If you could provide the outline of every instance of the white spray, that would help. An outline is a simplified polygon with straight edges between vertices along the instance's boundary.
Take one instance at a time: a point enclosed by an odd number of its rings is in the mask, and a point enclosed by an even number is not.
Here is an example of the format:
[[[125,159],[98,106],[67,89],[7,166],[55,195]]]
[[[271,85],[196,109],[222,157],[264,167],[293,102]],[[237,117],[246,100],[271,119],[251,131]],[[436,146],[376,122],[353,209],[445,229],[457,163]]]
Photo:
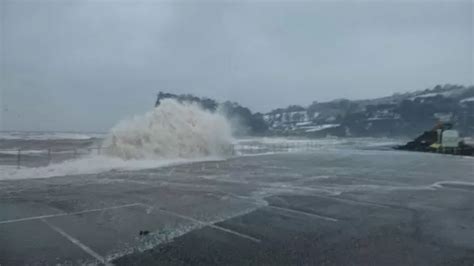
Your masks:
[[[231,128],[225,117],[217,113],[212,113],[204,110],[196,104],[190,103],[180,103],[171,99],[164,99],[158,107],[142,116],[137,116],[123,121],[113,128],[104,141],[105,154],[127,160],[132,159],[157,159],[194,158],[213,156],[226,156],[232,153],[232,143]]]
[[[166,99],[155,109],[143,115],[124,120],[114,127],[106,137],[103,144],[102,155],[91,154],[85,157],[42,167],[32,168],[0,167],[0,180],[7,179],[18,179],[76,175],[97,173],[112,170],[134,170],[161,167],[168,165],[197,161],[223,159],[233,153],[231,130],[230,126],[225,117],[217,113],[207,112],[195,104],[186,103],[182,104],[170,99]]]

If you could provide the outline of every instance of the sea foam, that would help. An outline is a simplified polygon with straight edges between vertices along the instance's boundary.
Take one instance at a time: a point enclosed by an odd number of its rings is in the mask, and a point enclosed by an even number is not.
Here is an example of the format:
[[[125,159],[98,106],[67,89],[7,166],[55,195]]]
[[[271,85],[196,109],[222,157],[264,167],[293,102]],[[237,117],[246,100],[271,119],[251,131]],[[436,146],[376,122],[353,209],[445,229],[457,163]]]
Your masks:
[[[33,168],[23,167],[17,170],[15,166],[0,166],[0,180],[11,179],[23,179],[99,173],[114,170],[134,170],[161,167],[171,165],[200,161],[224,159],[233,154],[231,128],[225,117],[219,114],[206,111],[196,104],[190,103],[179,103],[175,100],[167,99],[162,101],[160,105],[144,115],[140,115],[122,121],[112,128],[103,141],[100,155],[92,153],[83,157],[46,166]]]
[[[114,127],[104,140],[105,154],[112,157],[118,157],[126,160],[133,159],[160,159],[195,158],[211,156],[226,156],[232,154],[232,138],[230,125],[224,116],[206,111],[196,104],[190,103],[180,103],[171,99],[165,99],[153,110],[143,115],[124,120]]]

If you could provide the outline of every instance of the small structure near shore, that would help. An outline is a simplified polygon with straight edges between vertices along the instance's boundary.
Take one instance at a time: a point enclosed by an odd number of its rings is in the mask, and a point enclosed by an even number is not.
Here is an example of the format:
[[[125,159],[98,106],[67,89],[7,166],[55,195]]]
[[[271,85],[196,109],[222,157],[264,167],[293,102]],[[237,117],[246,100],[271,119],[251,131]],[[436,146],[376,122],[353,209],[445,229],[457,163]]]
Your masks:
[[[459,136],[459,132],[457,130],[453,129],[453,125],[450,123],[440,123],[430,131],[426,131],[415,139],[416,140],[411,141],[406,144],[395,147],[395,149],[402,150],[425,152],[429,152],[438,153],[469,156],[474,156],[474,146],[467,145]]]

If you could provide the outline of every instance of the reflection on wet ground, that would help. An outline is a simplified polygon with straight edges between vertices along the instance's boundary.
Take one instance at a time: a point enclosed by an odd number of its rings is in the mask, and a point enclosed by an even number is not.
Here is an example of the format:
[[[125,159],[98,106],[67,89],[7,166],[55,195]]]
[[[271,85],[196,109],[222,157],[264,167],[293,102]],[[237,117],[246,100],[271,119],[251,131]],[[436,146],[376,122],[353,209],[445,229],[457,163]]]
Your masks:
[[[468,158],[378,150],[326,150],[256,156],[245,156],[222,161],[211,161],[136,171],[114,171],[96,174],[23,180],[0,181],[0,265],[73,263],[113,263],[121,265],[243,265],[473,265],[474,258],[474,219],[473,160]]]

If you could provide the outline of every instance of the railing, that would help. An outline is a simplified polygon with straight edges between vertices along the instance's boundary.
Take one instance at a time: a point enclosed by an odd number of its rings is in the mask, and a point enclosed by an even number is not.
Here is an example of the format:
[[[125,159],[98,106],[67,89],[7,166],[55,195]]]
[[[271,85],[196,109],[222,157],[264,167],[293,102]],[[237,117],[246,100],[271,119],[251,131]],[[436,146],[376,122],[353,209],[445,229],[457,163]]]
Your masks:
[[[23,149],[0,149],[0,165],[7,165],[16,166],[16,168],[27,167],[34,167],[47,166],[53,163],[58,163],[63,161],[70,160],[93,154],[100,155],[112,147],[95,146],[97,147],[75,148],[59,148],[37,149],[33,150]],[[242,154],[246,155],[253,154],[270,153],[287,152],[296,150],[301,151],[309,151],[321,146],[319,143],[311,141],[306,141],[304,142],[272,143],[241,143],[233,145],[233,149],[236,154]]]
[[[26,167],[33,167],[46,166],[53,163],[79,158],[79,157],[92,154],[101,154],[107,147],[97,146],[99,147],[77,148],[61,148],[55,149],[51,148],[45,149],[37,149],[33,150],[27,149],[0,149],[0,165],[7,165],[16,166],[18,169],[23,166]]]

